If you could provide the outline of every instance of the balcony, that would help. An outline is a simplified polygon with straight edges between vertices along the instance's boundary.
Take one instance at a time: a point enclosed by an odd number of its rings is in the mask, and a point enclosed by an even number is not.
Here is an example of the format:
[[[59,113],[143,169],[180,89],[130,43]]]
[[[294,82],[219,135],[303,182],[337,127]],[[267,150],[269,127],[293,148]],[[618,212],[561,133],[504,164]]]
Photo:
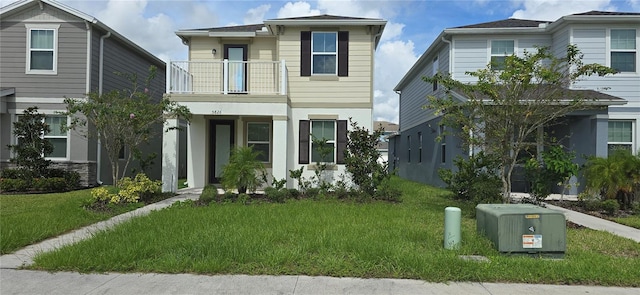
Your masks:
[[[233,94],[264,95],[286,95],[287,83],[287,72],[284,60],[280,61],[230,61],[225,59],[221,61],[175,61],[170,63],[170,74],[168,82],[170,86],[169,93],[176,94],[220,94],[224,95]]]

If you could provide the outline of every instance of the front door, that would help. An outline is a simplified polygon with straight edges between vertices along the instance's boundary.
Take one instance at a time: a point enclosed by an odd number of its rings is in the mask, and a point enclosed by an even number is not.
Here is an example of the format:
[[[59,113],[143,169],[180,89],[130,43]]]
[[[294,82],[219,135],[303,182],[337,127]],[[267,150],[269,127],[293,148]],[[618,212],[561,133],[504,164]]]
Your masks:
[[[222,175],[223,167],[228,163],[233,146],[235,129],[234,126],[234,122],[226,120],[225,121],[211,120],[210,123],[210,152],[209,156],[210,160],[209,171],[209,183],[220,183],[220,179]]]
[[[247,91],[246,85],[247,71],[246,60],[247,62],[247,45],[224,45],[224,59],[228,59],[229,63],[228,68],[228,91],[231,93],[246,93]]]

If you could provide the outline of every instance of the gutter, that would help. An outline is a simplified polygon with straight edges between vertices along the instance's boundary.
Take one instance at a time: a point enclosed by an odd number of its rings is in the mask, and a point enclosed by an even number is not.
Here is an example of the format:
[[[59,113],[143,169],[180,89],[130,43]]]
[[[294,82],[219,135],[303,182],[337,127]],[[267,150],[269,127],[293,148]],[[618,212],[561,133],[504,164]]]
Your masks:
[[[106,34],[100,37],[99,60],[99,77],[98,94],[101,95],[103,94],[103,82],[104,60],[104,40],[112,35],[109,30]],[[101,186],[103,183],[101,179],[101,149],[102,151],[100,135],[98,135],[97,146],[97,169],[96,173],[97,183]]]

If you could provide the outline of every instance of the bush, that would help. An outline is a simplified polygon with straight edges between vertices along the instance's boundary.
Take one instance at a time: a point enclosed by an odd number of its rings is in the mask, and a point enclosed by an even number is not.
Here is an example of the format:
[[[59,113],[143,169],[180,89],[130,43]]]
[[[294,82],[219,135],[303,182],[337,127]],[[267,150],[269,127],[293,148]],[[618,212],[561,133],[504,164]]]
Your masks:
[[[466,160],[460,157],[455,159],[454,163],[458,170],[454,171],[446,169],[440,169],[438,173],[440,177],[446,184],[446,188],[450,190],[455,194],[455,198],[476,203],[495,203],[502,202],[502,198],[501,193],[502,183],[497,173],[499,162],[493,157],[486,155],[482,152],[470,157]]]
[[[93,203],[104,204],[102,205],[111,204],[118,204],[137,203],[140,201],[146,201],[150,200],[159,193],[160,195],[161,185],[160,181],[156,181],[150,180],[147,176],[140,172],[133,180],[127,177],[123,178],[118,184],[119,190],[116,194],[111,193],[104,187],[95,188],[91,192]]]
[[[20,192],[27,191],[30,185],[28,181],[21,179],[4,178],[0,178],[0,191],[5,192]]]
[[[262,180],[258,176],[263,174],[264,170],[264,166],[257,158],[261,153],[253,151],[252,147],[238,147],[233,150],[230,158],[228,164],[223,167],[222,178],[222,184],[225,190],[237,189],[240,194],[246,193],[248,191],[253,192],[262,184]]]
[[[640,194],[640,152],[635,156],[626,150],[618,150],[611,154],[608,158],[594,157],[589,158],[584,168],[584,173],[587,189],[599,192],[603,196],[607,199],[618,199],[624,208],[628,208],[633,204],[635,195]]]
[[[79,186],[80,176],[76,171],[68,171],[57,169],[48,169],[43,175],[43,177],[35,177],[35,173],[25,168],[19,168],[17,169],[5,169],[0,172],[0,178],[2,181],[3,185],[0,185],[0,190],[7,192],[27,192],[31,191],[36,192],[59,192],[71,190],[76,188]]]
[[[602,201],[600,204],[601,209],[605,211],[608,215],[615,215],[615,213],[620,209],[620,205],[617,200],[611,199],[607,199],[609,200]]]
[[[288,191],[285,189],[279,189],[272,187],[266,187],[264,191],[266,197],[269,201],[278,203],[282,203],[287,199],[288,195]]]

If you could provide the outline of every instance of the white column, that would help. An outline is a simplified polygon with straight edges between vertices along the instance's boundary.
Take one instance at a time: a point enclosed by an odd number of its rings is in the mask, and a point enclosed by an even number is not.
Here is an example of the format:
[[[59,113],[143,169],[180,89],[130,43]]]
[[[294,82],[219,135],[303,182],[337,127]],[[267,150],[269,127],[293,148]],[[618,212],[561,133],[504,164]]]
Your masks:
[[[286,179],[288,175],[287,170],[287,155],[289,154],[287,150],[287,118],[273,117],[273,141],[272,148],[273,146],[272,157],[272,172],[273,178],[278,180],[282,179]]]
[[[188,186],[192,188],[197,188],[204,187],[206,183],[206,178],[208,165],[208,161],[206,155],[207,140],[210,136],[207,132],[207,120],[205,120],[203,116],[196,116],[198,115],[192,117],[191,121],[188,127],[187,140],[187,178]]]
[[[162,159],[162,192],[176,192],[178,185],[178,156],[179,152],[178,129],[171,129],[163,134]],[[178,128],[178,119],[167,119],[164,125],[164,128]]]

